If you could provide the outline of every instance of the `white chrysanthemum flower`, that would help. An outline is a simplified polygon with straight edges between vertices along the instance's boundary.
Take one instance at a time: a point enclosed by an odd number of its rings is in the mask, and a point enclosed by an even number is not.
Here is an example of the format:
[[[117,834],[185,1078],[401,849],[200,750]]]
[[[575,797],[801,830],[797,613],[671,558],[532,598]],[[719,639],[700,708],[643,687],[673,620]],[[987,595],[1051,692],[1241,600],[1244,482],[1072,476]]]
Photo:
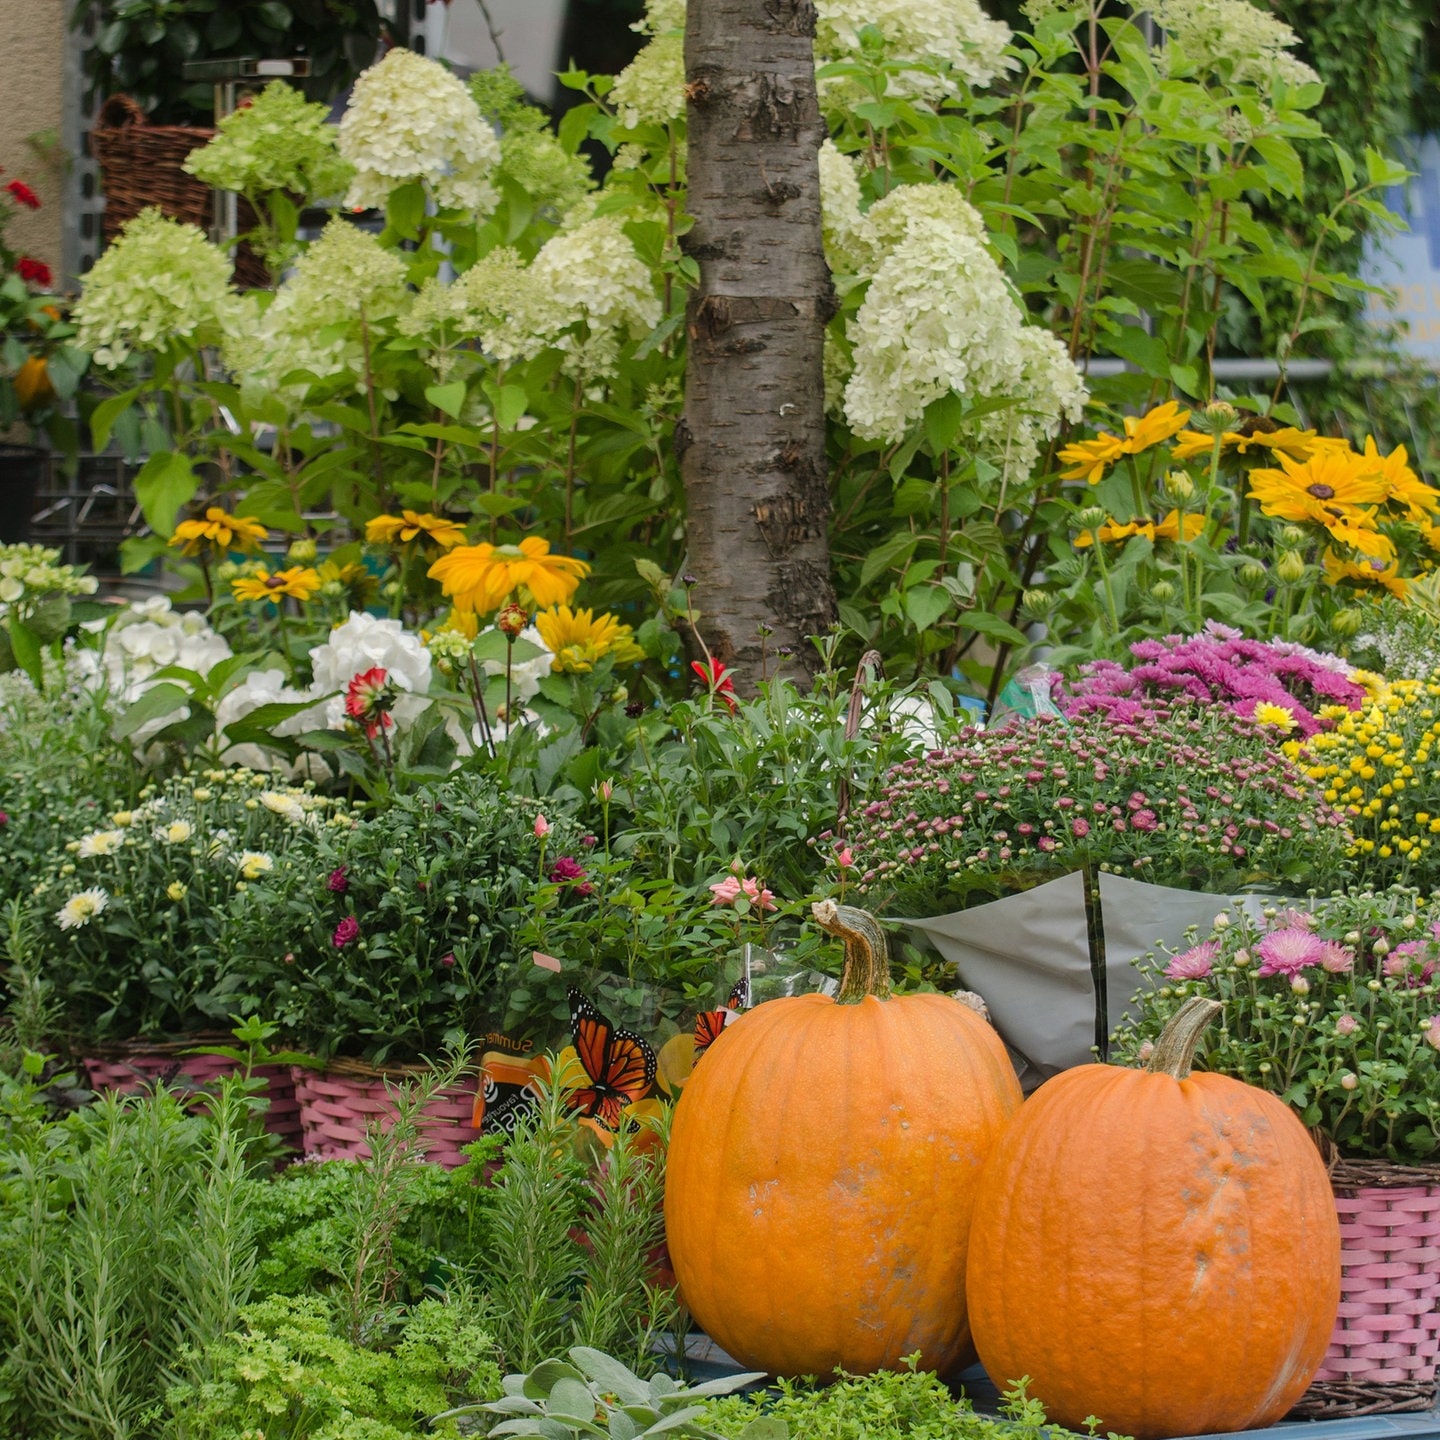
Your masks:
[[[133,351],[156,351],[177,343],[217,343],[239,301],[230,287],[232,261],[195,226],[170,219],[157,209],[148,207],[126,225],[84,278],[83,294],[71,313],[78,327],[77,343],[91,352],[97,364],[109,369],[121,366]]]
[[[686,106],[683,33],[661,33],[651,39],[617,77],[609,96],[610,101],[616,106],[621,125],[627,129],[634,129],[644,124],[670,125],[684,115]]]
[[[1213,69],[1223,62],[1232,62],[1234,79],[1268,89],[1277,76],[1290,86],[1319,82],[1315,71],[1288,52],[1300,42],[1291,27],[1245,0],[1160,0],[1151,10],[1183,57],[1203,69]]]
[[[929,72],[948,68],[972,87],[983,87],[1017,63],[1004,52],[1012,36],[1009,27],[985,15],[977,0],[817,0],[816,63],[822,64],[861,57],[860,29],[872,25],[882,37],[886,58],[903,62],[910,59],[929,69],[904,72],[890,79],[888,93],[893,96],[939,98],[958,89],[942,75]],[[854,81],[840,78],[819,80],[821,103],[832,108],[858,98],[859,88]]]
[[[839,150],[828,136],[822,143],[819,153],[819,173],[824,245],[830,269],[837,274],[854,273],[861,268],[862,257],[869,254],[869,246],[862,237],[868,234],[866,216],[862,213],[860,184],[854,161]]]
[[[260,802],[270,811],[285,818],[293,824],[304,824],[307,819],[307,813],[296,794],[266,790],[260,794]]]
[[[344,691],[354,676],[376,667],[385,669],[390,680],[402,691],[390,713],[397,727],[404,728],[414,721],[430,702],[427,695],[431,674],[431,655],[418,637],[406,631],[399,620],[379,618],[353,611],[345,622],[333,630],[325,642],[311,651],[314,696],[330,695],[324,706],[324,723],[328,729],[345,729]]]
[[[465,209],[483,218],[493,209],[498,196],[487,179],[500,158],[500,143],[461,81],[439,64],[405,48],[396,48],[359,77],[339,129],[339,153],[357,169],[345,200],[352,207],[383,207],[394,189],[413,181],[423,182],[440,207]]]
[[[244,851],[234,860],[242,878],[247,881],[254,881],[273,870],[274,866],[273,858],[265,852]]]
[[[115,854],[123,845],[125,836],[122,829],[95,831],[82,837],[75,852],[79,858],[103,857]]]
[[[164,826],[158,828],[155,832],[156,838],[169,845],[184,844],[192,838],[194,832],[192,824],[188,821],[183,819],[177,819]]]
[[[63,930],[82,928],[105,910],[109,900],[108,893],[102,888],[95,887],[78,893],[70,898],[54,916],[56,924]]]

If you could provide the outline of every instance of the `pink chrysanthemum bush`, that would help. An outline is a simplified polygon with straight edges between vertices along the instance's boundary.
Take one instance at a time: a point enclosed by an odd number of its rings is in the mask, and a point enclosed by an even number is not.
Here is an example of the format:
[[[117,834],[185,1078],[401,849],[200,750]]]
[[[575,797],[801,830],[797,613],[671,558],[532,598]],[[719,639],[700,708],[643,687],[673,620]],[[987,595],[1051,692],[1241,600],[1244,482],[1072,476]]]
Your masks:
[[[1202,634],[1137,641],[1129,647],[1136,661],[1127,667],[1112,660],[1095,660],[1083,666],[1077,679],[1056,685],[1055,703],[1070,718],[1098,712],[1125,721],[1147,713],[1156,699],[1189,701],[1222,706],[1245,719],[1257,719],[1284,733],[1313,734],[1332,725],[1321,711],[1337,705],[1353,711],[1363,706],[1368,694],[1348,661],[1289,641],[1249,639],[1233,628],[1211,621]]]
[[[1344,819],[1313,782],[1276,750],[1273,733],[1220,707],[1178,704],[1156,699],[1131,720],[1090,713],[1072,721],[1041,716],[1006,730],[964,730],[957,745],[897,764],[859,817],[850,839],[862,904],[918,917],[941,914],[1018,891],[1086,866],[1166,885],[1227,893],[1256,885],[1301,892],[1312,884],[1328,888],[1344,876],[1351,838]]]
[[[1146,1060],[1160,1031],[1186,999],[1198,995],[1216,999],[1223,1007],[1203,1038],[1196,1068],[1232,1075],[1275,1094],[1291,1106],[1307,1126],[1328,1138],[1346,1157],[1406,1160],[1433,1158],[1440,1146],[1440,1001],[1436,981],[1440,957],[1440,905],[1419,903],[1417,891],[1399,888],[1268,907],[1256,918],[1239,907],[1219,914],[1208,936],[1192,930],[1186,950],[1148,955],[1136,963],[1145,983],[1112,1040],[1121,1059]]]

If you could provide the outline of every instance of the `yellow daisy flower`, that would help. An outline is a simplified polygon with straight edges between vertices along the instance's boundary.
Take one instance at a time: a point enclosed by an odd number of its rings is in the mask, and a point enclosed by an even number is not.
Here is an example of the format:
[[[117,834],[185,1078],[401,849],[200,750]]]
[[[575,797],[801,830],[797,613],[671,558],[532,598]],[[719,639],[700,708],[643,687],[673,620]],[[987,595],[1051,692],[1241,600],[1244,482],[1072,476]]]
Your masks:
[[[290,597],[302,602],[310,600],[322,585],[320,574],[313,568],[293,567],[270,574],[262,566],[255,575],[232,580],[232,589],[237,600],[255,602],[270,601],[278,606],[283,598]]]
[[[1155,527],[1155,538],[1179,541],[1181,537],[1181,516],[1179,510],[1171,510]],[[1188,513],[1183,516],[1183,538],[1187,543],[1198,537],[1206,527],[1204,514]]]
[[[628,664],[643,659],[644,652],[634,641],[631,627],[621,623],[610,613],[596,617],[590,609],[572,609],[565,604],[537,613],[534,622],[546,646],[553,654],[552,671],[573,673],[589,672],[599,660],[608,656],[620,664]]]
[[[551,554],[548,540],[530,535],[516,545],[497,546],[489,543],[454,548],[431,565],[427,573],[441,582],[442,588],[458,609],[486,613],[497,610],[515,591],[522,591],[537,608],[568,603],[591,566],[573,557]]]
[[[1169,439],[1185,427],[1191,417],[1191,411],[1181,409],[1179,402],[1169,401],[1139,417],[1124,417],[1125,438],[1122,443],[1122,451],[1127,454],[1138,454]]]
[[[366,527],[366,541],[371,544],[392,546],[407,544],[419,538],[431,541],[442,550],[448,550],[463,543],[466,537],[463,525],[444,517],[403,509],[400,516],[382,515],[369,520]]]
[[[1172,510],[1159,522],[1133,522],[1121,523],[1110,519],[1101,526],[1097,534],[1086,530],[1077,536],[1073,543],[1078,548],[1086,548],[1098,540],[1102,543],[1119,543],[1139,534],[1153,543],[1159,540],[1179,541],[1181,534],[1181,516],[1179,510]],[[1184,540],[1188,542],[1198,537],[1206,525],[1202,514],[1186,514],[1183,518]]]
[[[1125,453],[1122,442],[1118,437],[1106,434],[1087,441],[1074,442],[1061,448],[1057,458],[1069,468],[1061,472],[1061,478],[1069,480],[1085,479],[1089,484],[1097,484],[1102,480],[1107,469]]]
[[[1387,456],[1381,456],[1373,437],[1366,437],[1363,460],[1367,473],[1378,474],[1385,482],[1388,501],[1405,509],[1407,519],[1426,524],[1440,505],[1440,494],[1423,480],[1408,464],[1408,452],[1404,446],[1398,446]]]
[[[1287,454],[1298,460],[1307,459],[1314,450],[1326,444],[1313,430],[1299,430],[1292,427],[1279,427],[1272,430],[1259,429],[1227,431],[1222,434],[1222,453],[1233,452],[1245,457],[1254,449]],[[1211,456],[1214,436],[1187,429],[1179,432],[1173,450],[1176,459],[1182,461]],[[1257,416],[1255,423],[1269,423]]]
[[[208,546],[222,554],[234,549],[249,553],[257,550],[269,536],[266,528],[256,518],[233,516],[218,506],[207,507],[204,518],[187,520],[177,525],[169,543],[181,546],[182,555],[193,556],[203,547]]]
[[[1341,555],[1328,547],[1322,561],[1327,581],[1333,586],[1348,581],[1367,586],[1382,586],[1391,594],[1402,600],[1406,598],[1409,582],[1399,574],[1399,559],[1391,558],[1388,562],[1382,557],[1365,558],[1357,562]]]
[[[1259,501],[1263,514],[1288,521],[1321,525],[1335,534],[1337,530],[1373,529],[1373,515],[1361,507],[1379,504],[1387,497],[1387,482],[1375,472],[1366,472],[1361,456],[1328,448],[1314,452],[1305,462],[1280,454],[1280,469],[1260,468],[1251,472],[1249,496]],[[1347,535],[1344,542],[1371,554],[1364,544],[1358,544]]]

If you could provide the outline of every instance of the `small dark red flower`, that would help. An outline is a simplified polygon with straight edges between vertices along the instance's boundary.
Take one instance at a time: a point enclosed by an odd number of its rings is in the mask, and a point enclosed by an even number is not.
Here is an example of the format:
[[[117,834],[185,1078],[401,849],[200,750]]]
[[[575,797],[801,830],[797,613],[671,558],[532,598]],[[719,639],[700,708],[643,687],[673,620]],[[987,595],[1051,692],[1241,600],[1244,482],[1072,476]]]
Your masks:
[[[32,188],[18,178],[7,183],[4,188],[20,205],[32,210],[38,210],[41,206],[41,201]]]
[[[385,727],[391,727],[395,724],[389,712],[397,699],[396,689],[389,681],[388,672],[382,667],[374,667],[367,671],[355,674],[346,688],[345,713],[363,725],[367,737],[372,739]]]
[[[358,920],[352,917],[346,917],[339,922],[333,934],[333,944],[336,949],[340,949],[356,940],[360,934],[360,926]]]
[[[42,288],[47,288],[52,284],[53,276],[50,267],[43,262],[29,257],[22,257],[17,261],[16,272],[20,278],[28,283],[32,283]]]
[[[594,893],[593,888],[586,879],[587,872],[573,857],[563,856],[557,859],[549,872],[548,877],[552,883],[569,885],[577,897],[586,898]]]
[[[326,881],[326,887],[331,893],[344,894],[348,888],[348,867],[343,865],[338,867],[329,874]]]
[[[733,677],[724,664],[718,661],[713,662],[699,661],[692,661],[691,668],[705,684],[710,694],[723,701],[733,714],[737,707],[734,696]]]
[[[451,952],[442,957],[439,963],[442,967],[449,968],[453,968],[456,964],[456,956]]]
[[[0,828],[7,826],[9,822],[9,818],[7,812],[0,811]]]

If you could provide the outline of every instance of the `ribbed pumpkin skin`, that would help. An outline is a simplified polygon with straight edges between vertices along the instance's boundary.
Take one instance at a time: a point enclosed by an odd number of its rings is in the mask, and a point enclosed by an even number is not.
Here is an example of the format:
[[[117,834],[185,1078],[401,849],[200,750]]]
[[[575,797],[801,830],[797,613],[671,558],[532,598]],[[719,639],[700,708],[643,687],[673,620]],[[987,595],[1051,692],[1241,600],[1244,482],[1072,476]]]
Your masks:
[[[1324,1165],[1301,1124],[1278,1099],[1227,1077],[1198,1073],[1185,1079],[1094,1064],[1065,1072],[1045,1084],[1026,1104],[987,1164],[974,1217],[967,1291],[976,1345],[988,1374],[999,1386],[1025,1375],[1055,1422],[1076,1428],[1093,1412],[1110,1429],[1144,1440],[1260,1427],[1280,1419],[1305,1390],[1326,1352],[1339,1301],[1339,1225]]]
[[[925,1366],[946,1374],[970,1355],[963,1282],[973,1197],[982,1165],[1022,1097],[1003,1045],[978,1014],[948,996],[916,995],[842,1005],[827,997],[811,995],[768,1002],[747,1013],[720,1034],[685,1085],[674,1118],[667,1167],[665,1209],[669,1249],[682,1295],[702,1328],[744,1366],[783,1375],[829,1375],[838,1364],[857,1374],[892,1366],[919,1349]]]

